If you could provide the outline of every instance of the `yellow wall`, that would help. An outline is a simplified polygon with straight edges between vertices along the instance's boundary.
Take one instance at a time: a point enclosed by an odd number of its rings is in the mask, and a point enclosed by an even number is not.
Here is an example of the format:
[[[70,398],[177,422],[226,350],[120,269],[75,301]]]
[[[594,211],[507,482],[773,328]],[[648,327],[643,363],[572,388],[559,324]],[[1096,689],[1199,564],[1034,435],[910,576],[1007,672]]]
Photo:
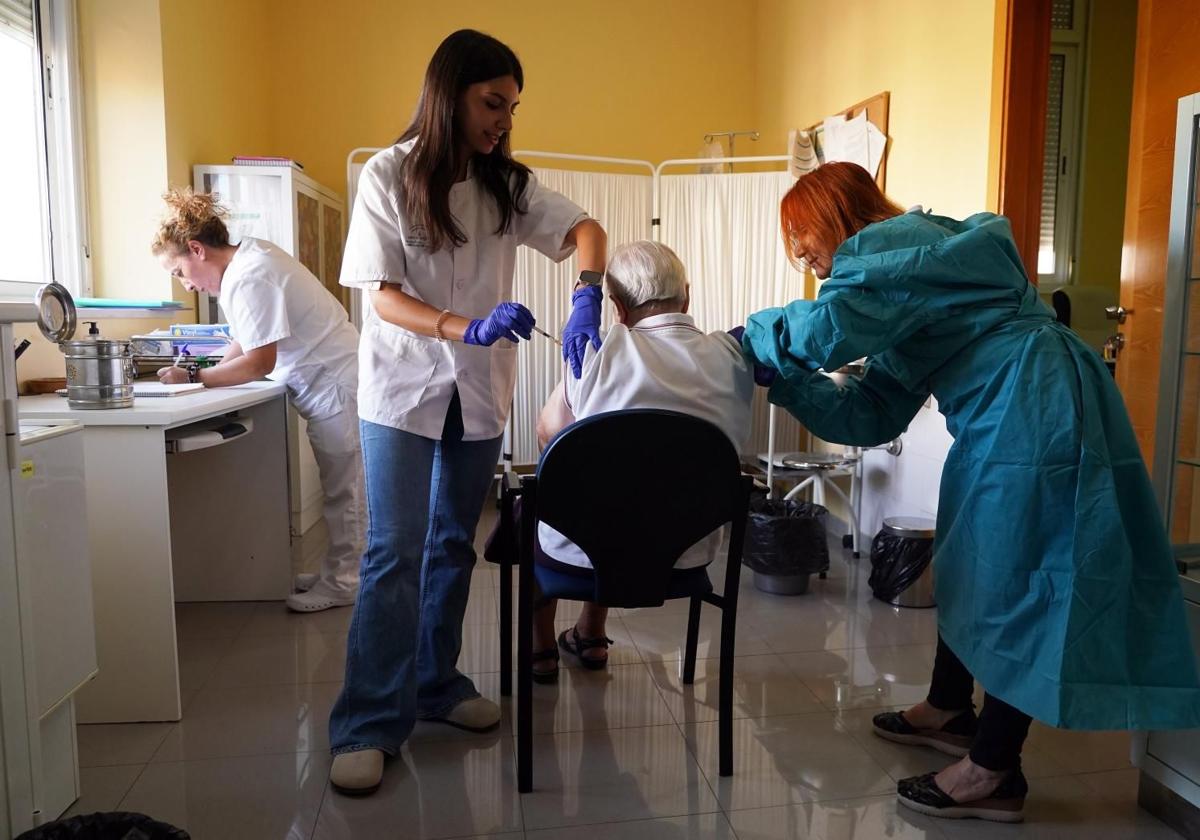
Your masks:
[[[758,13],[756,114],[759,127],[764,131],[764,154],[783,153],[788,129],[808,125],[884,90],[891,90],[887,191],[901,205],[921,204],[939,214],[961,216],[987,208],[996,2],[992,0],[963,0],[954,3],[883,0],[859,0],[840,4],[809,0],[760,0]]]
[[[558,0],[526,0],[504,3],[476,0],[441,3],[362,0],[337,5],[323,0],[275,0],[272,22],[279,39],[275,56],[274,97],[275,150],[301,160],[312,177],[343,194],[345,190],[345,157],[356,146],[387,146],[409,124],[426,64],[440,40],[457,28],[472,27],[491,33],[513,47],[522,61],[527,81],[514,124],[513,147],[658,160],[696,155],[706,131],[754,128],[755,4],[712,0],[663,0],[651,3],[617,0],[604,3],[565,3]]]
[[[1088,26],[1088,67],[1085,96],[1078,236],[1073,283],[1110,287],[1115,301],[1119,292],[1133,84],[1133,64],[1137,25],[1137,0],[1105,0],[1091,4]]]
[[[81,74],[83,82],[94,289],[98,296],[137,298],[172,297],[172,284],[147,249],[159,211],[159,197],[167,183],[166,125],[163,104],[163,53],[157,0],[79,0]]]
[[[540,0],[502,4],[472,0],[448,4],[363,0],[337,4],[315,0],[80,0],[97,250],[97,291],[107,295],[170,295],[171,285],[144,251],[166,183],[188,183],[193,163],[223,162],[236,153],[288,155],[302,161],[315,179],[343,193],[345,155],[357,145],[388,145],[410,119],[426,62],[439,41],[456,27],[471,26],[493,33],[516,48],[526,68],[526,85],[514,129],[513,146],[658,160],[696,155],[705,131],[757,127],[764,139],[738,152],[783,153],[787,131],[885,89],[892,91],[888,190],[901,204],[921,203],[940,213],[960,216],[988,205],[994,41],[1001,0],[965,0],[961,3],[866,0],[834,7],[814,0],[666,0],[654,3],[569,4]]]
[[[191,166],[197,163],[228,163],[234,154],[268,155],[277,153],[272,144],[271,76],[273,72],[270,7],[264,2],[243,2],[239,0],[204,0],[200,2],[165,0],[161,4],[161,30],[168,172],[171,185],[192,184]]]

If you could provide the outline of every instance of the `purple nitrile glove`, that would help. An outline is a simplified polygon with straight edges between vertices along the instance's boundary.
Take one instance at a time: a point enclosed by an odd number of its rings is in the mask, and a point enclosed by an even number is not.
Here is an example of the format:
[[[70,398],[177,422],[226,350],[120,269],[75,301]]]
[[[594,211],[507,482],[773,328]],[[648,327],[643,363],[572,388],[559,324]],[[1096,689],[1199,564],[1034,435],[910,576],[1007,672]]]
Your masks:
[[[760,365],[755,362],[752,364],[755,383],[760,386],[764,387],[768,387],[772,385],[777,375],[777,371],[772,368]],[[741,345],[744,333],[744,327],[739,325],[726,332],[732,337]],[[742,354],[746,355],[744,349]]]
[[[464,343],[473,345],[490,346],[500,339],[505,338],[515,343],[519,337],[528,340],[531,336],[532,328],[536,322],[529,310],[521,304],[513,302],[499,303],[486,319],[473,319],[465,331],[463,339]]]
[[[585,286],[572,293],[572,312],[563,330],[563,357],[570,365],[575,379],[580,379],[587,345],[590,341],[596,351],[601,347],[600,333],[602,292],[598,286]]]

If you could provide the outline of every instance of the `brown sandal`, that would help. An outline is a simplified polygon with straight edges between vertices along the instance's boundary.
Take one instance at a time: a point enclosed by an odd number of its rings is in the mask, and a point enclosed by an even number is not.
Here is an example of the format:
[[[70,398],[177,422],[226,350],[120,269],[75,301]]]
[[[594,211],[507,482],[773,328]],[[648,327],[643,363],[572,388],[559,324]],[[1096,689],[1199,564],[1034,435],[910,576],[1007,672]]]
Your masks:
[[[604,636],[592,638],[581,637],[577,629],[573,626],[569,631],[565,630],[558,636],[558,645],[566,652],[578,658],[584,668],[591,670],[600,670],[605,668],[608,660],[607,649],[614,641]],[[586,657],[582,654],[589,649],[602,649],[606,651],[606,655],[601,658]],[[572,638],[568,641],[568,632],[572,633]]]

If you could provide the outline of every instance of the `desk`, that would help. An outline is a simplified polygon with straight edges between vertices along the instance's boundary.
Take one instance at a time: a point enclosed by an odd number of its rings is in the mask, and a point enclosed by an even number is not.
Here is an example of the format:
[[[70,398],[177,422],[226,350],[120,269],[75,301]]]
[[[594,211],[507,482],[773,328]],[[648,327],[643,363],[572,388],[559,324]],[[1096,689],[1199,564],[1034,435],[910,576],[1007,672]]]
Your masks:
[[[77,695],[78,721],[84,723],[180,720],[181,710],[174,605],[176,600],[270,600],[286,598],[291,581],[285,385],[269,382],[260,382],[168,398],[140,398],[128,409],[74,410],[58,395],[22,397],[17,406],[22,421],[76,420],[84,426],[88,542],[91,550],[99,675]],[[167,456],[167,433],[234,413],[253,422],[253,432],[210,449]]]

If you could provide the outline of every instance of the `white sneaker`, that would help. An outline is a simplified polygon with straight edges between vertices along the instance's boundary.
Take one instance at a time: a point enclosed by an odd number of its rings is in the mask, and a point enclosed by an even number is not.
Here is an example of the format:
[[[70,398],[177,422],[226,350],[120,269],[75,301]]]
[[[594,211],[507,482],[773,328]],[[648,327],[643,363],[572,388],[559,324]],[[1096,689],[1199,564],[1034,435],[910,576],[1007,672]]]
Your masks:
[[[320,578],[319,574],[311,573],[302,573],[296,575],[294,579],[293,592],[308,592],[317,583]]]
[[[344,795],[355,796],[365,796],[374,792],[379,788],[382,778],[384,763],[384,753],[377,749],[364,749],[339,754],[334,756],[330,774],[330,781],[334,790]]]
[[[349,606],[355,604],[356,590],[346,592],[332,589],[322,582],[319,582],[306,592],[295,593],[286,597],[286,604],[289,609],[296,612],[316,612],[336,607]]]
[[[463,701],[454,707],[442,717],[430,719],[431,721],[445,723],[458,728],[474,732],[486,732],[495,728],[501,720],[501,711],[499,706],[494,702],[483,697],[476,697]]]

